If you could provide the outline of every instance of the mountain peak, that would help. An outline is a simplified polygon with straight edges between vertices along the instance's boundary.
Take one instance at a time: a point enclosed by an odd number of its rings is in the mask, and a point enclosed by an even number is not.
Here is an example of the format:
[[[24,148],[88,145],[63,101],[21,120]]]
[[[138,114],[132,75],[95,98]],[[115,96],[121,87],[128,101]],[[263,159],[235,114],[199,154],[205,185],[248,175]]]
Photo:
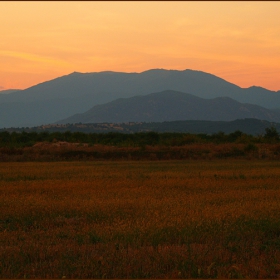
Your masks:
[[[75,71],[71,73],[67,76],[76,75],[81,75],[85,73]]]

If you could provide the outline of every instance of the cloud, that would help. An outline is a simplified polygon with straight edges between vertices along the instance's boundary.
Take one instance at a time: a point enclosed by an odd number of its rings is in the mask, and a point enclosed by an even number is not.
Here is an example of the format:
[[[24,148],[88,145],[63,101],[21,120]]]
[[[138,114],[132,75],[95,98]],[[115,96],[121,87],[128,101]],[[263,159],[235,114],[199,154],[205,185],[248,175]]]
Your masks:
[[[2,86],[0,86],[0,91],[6,89]]]
[[[68,67],[68,63],[60,59],[56,59],[51,57],[41,55],[31,54],[33,53],[20,52],[8,51],[2,50],[4,51],[0,51],[0,55],[8,57],[18,58],[21,59],[34,62],[43,63],[51,65],[67,65]]]

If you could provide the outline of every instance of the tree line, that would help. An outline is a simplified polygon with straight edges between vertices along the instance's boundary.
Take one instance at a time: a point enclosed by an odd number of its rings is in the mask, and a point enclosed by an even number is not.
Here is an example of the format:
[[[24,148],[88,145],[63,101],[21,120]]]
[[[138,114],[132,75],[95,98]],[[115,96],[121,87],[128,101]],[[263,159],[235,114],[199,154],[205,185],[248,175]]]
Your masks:
[[[63,141],[71,143],[85,143],[93,145],[97,144],[124,147],[141,147],[147,145],[156,146],[160,145],[167,146],[181,146],[194,143],[264,143],[276,143],[280,142],[279,132],[274,127],[266,128],[264,135],[253,136],[242,132],[238,130],[229,134],[222,132],[211,134],[212,135],[206,134],[174,133],[168,132],[161,133],[155,132],[140,132],[128,134],[118,132],[100,133],[94,133],[72,132],[68,131],[64,132],[50,132],[46,131],[42,132],[10,132],[6,131],[0,132],[0,147],[15,147],[15,148],[32,146],[36,143],[41,142],[52,142]]]

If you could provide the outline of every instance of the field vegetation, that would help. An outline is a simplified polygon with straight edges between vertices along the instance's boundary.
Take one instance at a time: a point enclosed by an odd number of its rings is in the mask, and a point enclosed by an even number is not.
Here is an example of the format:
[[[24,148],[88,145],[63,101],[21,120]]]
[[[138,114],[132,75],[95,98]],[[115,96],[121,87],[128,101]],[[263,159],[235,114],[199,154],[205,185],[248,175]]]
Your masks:
[[[180,160],[147,161],[117,160],[40,162],[40,156],[37,161],[13,162],[0,162],[0,278],[7,278],[262,278],[280,278],[280,188],[280,164],[278,160],[266,158],[228,158],[192,160],[184,158]],[[252,153],[260,153],[260,144],[279,149],[276,143],[250,143],[256,146],[245,146]],[[203,148],[213,153],[214,146],[225,152],[227,143],[219,144],[209,143]],[[152,145],[138,148],[144,150],[158,148]],[[1,148],[13,150],[10,146]],[[101,150],[109,147],[98,146]],[[26,149],[31,147],[13,148]],[[57,144],[52,142],[45,145]],[[63,147],[56,147],[61,151]]]
[[[170,133],[145,132],[132,134],[118,133],[104,133],[60,132],[28,132],[0,132],[0,161],[4,162],[11,161],[42,161],[99,160],[157,160],[202,159],[229,158],[264,159],[280,159],[280,139],[275,127],[267,128],[264,135],[256,136],[248,135],[239,131],[228,134],[222,132],[210,135],[206,134]]]

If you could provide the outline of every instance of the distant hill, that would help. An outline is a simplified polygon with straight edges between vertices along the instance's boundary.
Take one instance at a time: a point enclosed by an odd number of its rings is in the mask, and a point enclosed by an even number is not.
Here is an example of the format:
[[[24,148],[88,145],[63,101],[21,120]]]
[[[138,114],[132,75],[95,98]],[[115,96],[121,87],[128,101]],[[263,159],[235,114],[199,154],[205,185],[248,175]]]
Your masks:
[[[137,96],[129,98],[123,98],[101,105],[97,105],[86,112],[82,114],[77,114],[56,123],[87,123],[110,122],[118,123],[127,122],[158,122],[184,120],[200,120],[223,121],[230,121],[241,118],[253,118],[276,122],[280,122],[280,113],[256,105],[240,103],[228,97],[220,97],[212,99],[204,99],[190,94],[169,90],[161,92],[154,93],[143,96]]]
[[[117,123],[87,123],[65,124],[52,124],[26,128],[8,128],[4,131],[13,132],[30,132],[34,131],[39,132],[45,131],[52,132],[64,132],[69,131],[73,132],[94,133],[104,133],[115,132],[126,133],[149,132],[151,131],[160,133],[167,132],[173,133],[212,134],[222,132],[229,134],[238,130],[244,133],[256,136],[257,135],[265,135],[265,128],[275,127],[280,133],[280,123],[271,122],[255,119],[238,119],[233,121],[207,121],[193,120],[181,121],[159,122],[139,122]],[[5,130],[0,128],[0,132]]]
[[[256,136],[257,135],[265,135],[265,128],[275,127],[280,133],[280,123],[269,122],[267,121],[255,119],[251,119],[239,119],[232,121],[202,121],[196,120],[180,121],[176,121],[156,123],[155,122],[147,123],[124,124],[118,125],[118,131],[121,126],[124,131],[137,132],[145,131],[164,132],[189,133],[196,134],[204,133],[202,134],[212,134],[222,132],[229,134],[239,130],[244,133]]]
[[[44,124],[52,123],[58,120],[66,118],[77,113],[83,113],[96,105],[106,103],[121,98],[126,98],[141,95],[145,95],[166,90],[172,90],[189,93],[202,98],[229,97],[237,101],[244,103],[250,103],[272,109],[280,107],[280,93],[257,87],[252,87],[243,89],[216,76],[201,71],[187,70],[180,71],[176,70],[152,69],[141,73],[125,73],[108,71],[92,73],[74,73],[51,80],[34,86],[24,90],[7,94],[0,94],[0,127],[34,126]]]

